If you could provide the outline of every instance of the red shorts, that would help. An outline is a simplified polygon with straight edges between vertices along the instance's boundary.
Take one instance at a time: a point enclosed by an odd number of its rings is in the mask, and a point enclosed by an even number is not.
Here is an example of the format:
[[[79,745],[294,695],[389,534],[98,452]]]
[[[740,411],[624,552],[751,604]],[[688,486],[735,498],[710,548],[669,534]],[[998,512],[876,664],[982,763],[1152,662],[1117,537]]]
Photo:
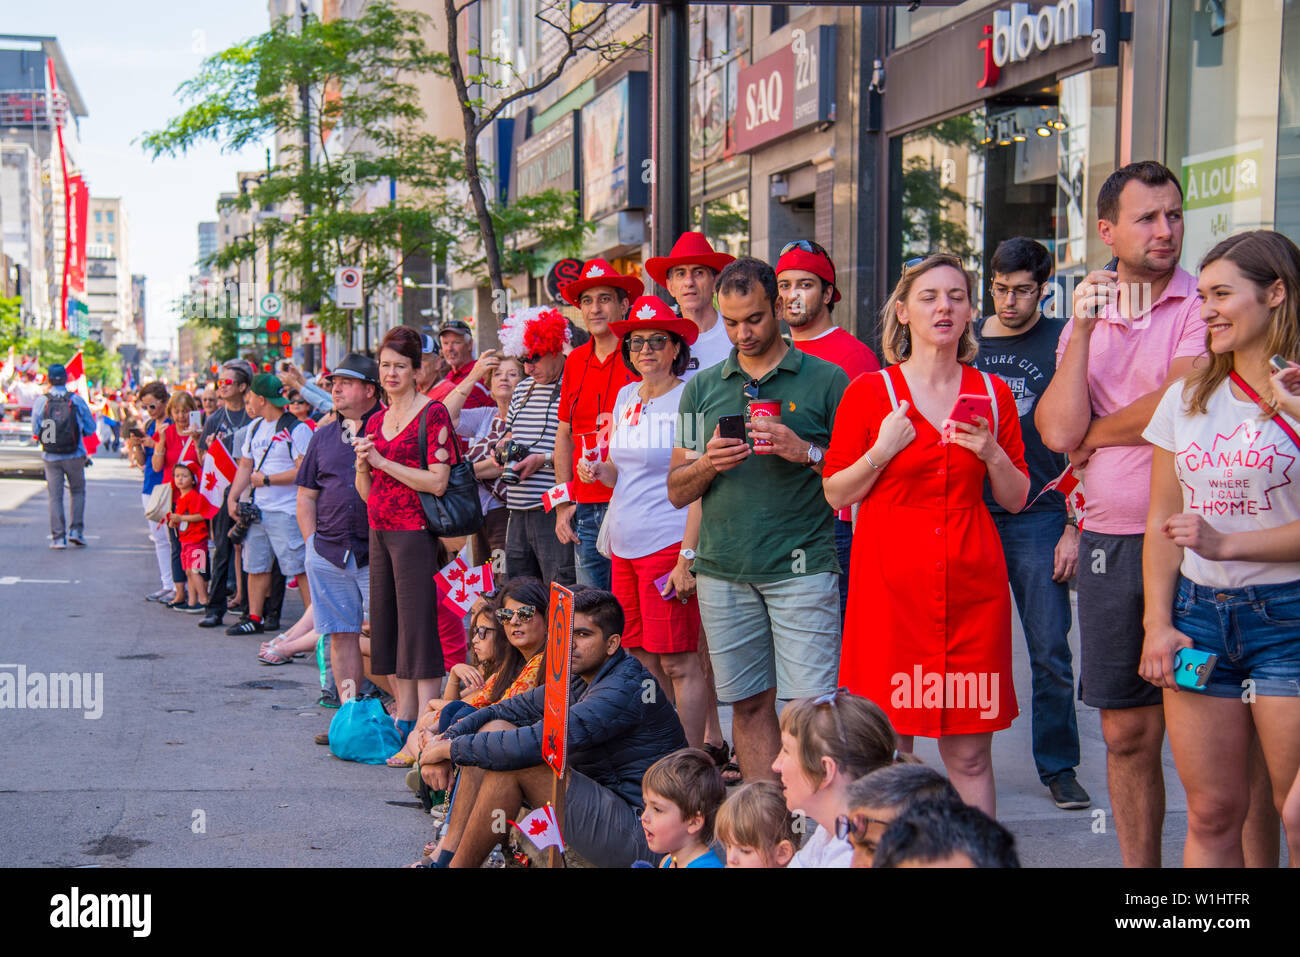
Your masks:
[[[701,620],[695,595],[684,604],[676,597],[666,600],[660,595],[653,582],[673,570],[679,558],[680,542],[651,554],[637,559],[612,558],[611,590],[622,606],[625,614],[625,625],[621,645],[630,648],[641,648],[653,654],[668,654],[697,651]]]
[[[201,573],[208,571],[208,554],[207,541],[200,543],[182,543],[181,553],[182,567],[186,572],[195,571]]]

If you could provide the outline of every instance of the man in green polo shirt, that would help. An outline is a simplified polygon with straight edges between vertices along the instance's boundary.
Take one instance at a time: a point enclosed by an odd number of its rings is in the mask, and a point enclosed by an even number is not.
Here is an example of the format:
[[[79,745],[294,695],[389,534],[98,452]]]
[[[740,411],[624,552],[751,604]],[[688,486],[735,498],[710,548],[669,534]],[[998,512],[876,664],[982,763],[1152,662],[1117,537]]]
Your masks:
[[[775,701],[822,695],[836,688],[841,636],[833,513],[824,497],[821,478],[823,452],[830,442],[836,408],[850,380],[840,367],[794,349],[780,335],[775,310],[777,291],[775,272],[768,264],[746,256],[726,266],[717,281],[718,306],[733,348],[725,362],[702,371],[686,384],[680,406],[681,422],[668,479],[668,499],[678,508],[702,500],[702,520],[695,566],[698,601],[721,703],[732,703],[736,754],[746,781],[774,777],[771,766],[781,748]],[[719,435],[719,417],[746,412],[750,403],[779,402],[779,416],[754,416],[746,427],[755,444]]]

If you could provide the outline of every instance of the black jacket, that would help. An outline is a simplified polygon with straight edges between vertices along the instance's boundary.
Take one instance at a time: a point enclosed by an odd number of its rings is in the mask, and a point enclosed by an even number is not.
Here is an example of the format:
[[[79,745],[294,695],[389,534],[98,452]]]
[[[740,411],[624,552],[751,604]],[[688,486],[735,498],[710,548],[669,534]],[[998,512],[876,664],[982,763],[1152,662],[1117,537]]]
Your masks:
[[[620,648],[603,666],[589,686],[577,676],[573,679],[569,719],[568,766],[613,791],[633,807],[642,807],[641,781],[646,769],[659,758],[688,745],[676,712],[661,688],[636,658]],[[542,729],[545,689],[540,687],[469,714],[448,729],[447,735],[452,738],[451,757],[455,764],[494,770],[514,770],[542,764]],[[495,718],[515,724],[515,730],[478,733],[478,729]]]

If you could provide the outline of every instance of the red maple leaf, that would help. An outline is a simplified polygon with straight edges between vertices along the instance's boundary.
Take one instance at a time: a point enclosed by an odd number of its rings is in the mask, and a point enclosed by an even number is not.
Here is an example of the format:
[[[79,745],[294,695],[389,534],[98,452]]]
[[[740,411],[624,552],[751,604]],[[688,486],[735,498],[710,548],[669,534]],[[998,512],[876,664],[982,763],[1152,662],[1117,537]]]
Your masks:
[[[453,600],[459,604],[465,602],[468,597],[467,591],[462,587],[452,596]]]
[[[447,573],[447,578],[452,581],[461,580],[464,578],[465,570],[458,566]]]
[[[463,580],[466,585],[473,585],[479,582],[481,577],[477,572],[475,574],[463,577]]]
[[[210,491],[215,487],[216,481],[216,477],[214,472],[209,472],[204,478],[204,485],[205,489]]]
[[[543,819],[537,819],[529,824],[528,833],[532,836],[537,836],[545,833],[549,828],[549,822]]]

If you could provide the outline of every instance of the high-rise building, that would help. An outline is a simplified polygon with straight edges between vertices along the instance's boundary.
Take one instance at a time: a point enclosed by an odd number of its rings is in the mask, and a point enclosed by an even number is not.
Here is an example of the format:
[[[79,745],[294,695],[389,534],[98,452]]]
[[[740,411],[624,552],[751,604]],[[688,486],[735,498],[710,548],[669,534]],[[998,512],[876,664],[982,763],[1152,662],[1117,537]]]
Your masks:
[[[131,274],[131,290],[132,318],[138,340],[142,347],[146,340],[146,276],[142,274]]]
[[[89,214],[87,248],[87,302],[91,338],[101,342],[108,350],[113,351],[119,343],[135,341],[136,334],[132,296],[132,278],[129,270],[126,215],[120,198],[92,197],[89,201]]]
[[[17,294],[20,298],[20,316],[24,326],[49,327],[58,305],[51,306],[47,269],[46,236],[40,161],[30,144],[21,142],[0,142],[0,231],[3,235],[3,251],[17,271]]]
[[[80,170],[79,119],[88,113],[57,39],[51,36],[0,35],[0,144],[6,156],[15,155],[14,165],[4,164],[7,195],[12,194],[21,206],[23,193],[31,193],[26,203],[33,219],[26,233],[27,257],[31,264],[25,267],[32,277],[31,302],[24,294],[24,315],[37,322],[59,324],[65,253],[65,168],[70,179]],[[31,159],[12,149],[22,144],[30,150]],[[57,89],[49,79],[52,65]],[[11,251],[10,256],[21,262],[22,256]],[[31,174],[32,159],[36,165],[34,180]],[[44,295],[35,287],[43,282]],[[6,251],[12,248],[6,238]]]
[[[198,257],[196,263],[200,277],[212,276],[213,272],[210,266],[205,265],[206,261],[218,251],[220,245],[218,233],[218,223],[214,221],[199,222],[197,229],[198,241]]]

